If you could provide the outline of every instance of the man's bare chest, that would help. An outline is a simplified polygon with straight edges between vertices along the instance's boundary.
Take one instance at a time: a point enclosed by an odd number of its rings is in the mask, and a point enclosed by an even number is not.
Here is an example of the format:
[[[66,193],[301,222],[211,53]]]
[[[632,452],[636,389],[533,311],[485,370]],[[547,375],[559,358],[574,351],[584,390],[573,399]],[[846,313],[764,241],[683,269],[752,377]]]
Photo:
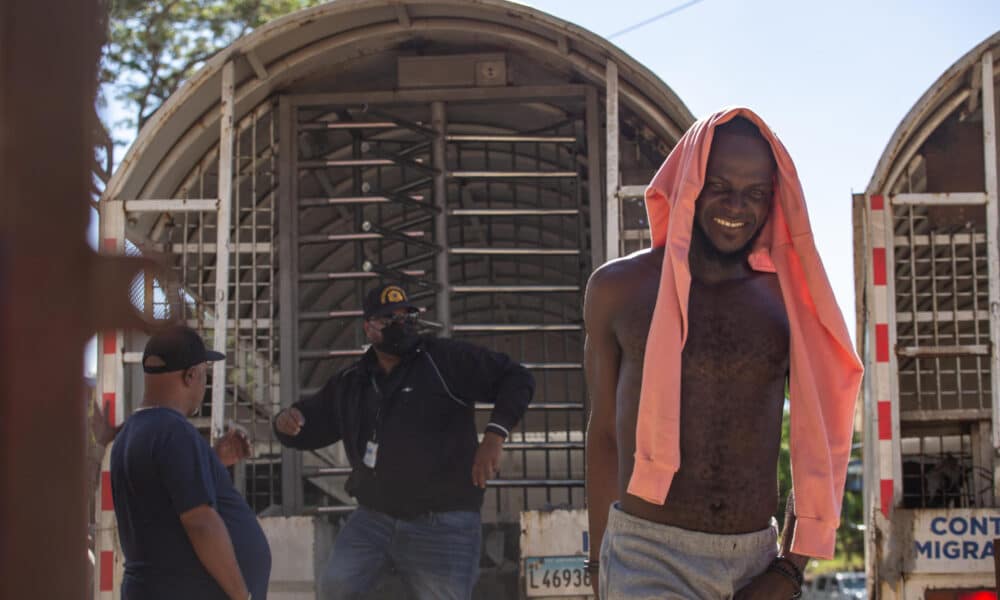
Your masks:
[[[777,277],[771,274],[756,274],[744,280],[707,285],[694,281],[690,290],[688,308],[688,334],[683,354],[684,370],[690,376],[706,375],[715,378],[725,375],[745,376],[766,364],[768,373],[776,369],[786,372],[789,349],[789,326]],[[628,362],[641,361],[644,355],[656,301],[656,286],[643,286],[623,311],[617,329],[624,360]]]
[[[788,370],[789,340],[789,326],[776,275],[756,275],[746,280],[713,285],[706,285],[694,282],[691,288],[688,316],[688,334],[682,357],[683,375],[691,378],[764,383],[783,376]]]

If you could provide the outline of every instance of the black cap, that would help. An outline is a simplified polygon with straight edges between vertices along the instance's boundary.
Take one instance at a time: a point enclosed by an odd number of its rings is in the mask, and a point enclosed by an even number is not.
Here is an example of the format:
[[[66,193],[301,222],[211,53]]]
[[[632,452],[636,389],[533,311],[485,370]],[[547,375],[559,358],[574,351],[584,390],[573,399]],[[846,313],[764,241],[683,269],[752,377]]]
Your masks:
[[[363,314],[365,319],[390,314],[400,308],[405,308],[412,312],[419,312],[419,308],[409,302],[408,296],[403,288],[395,284],[385,284],[372,289],[366,294],[363,304]]]
[[[207,361],[217,361],[225,358],[224,354],[207,349],[200,335],[194,330],[186,326],[176,325],[154,334],[146,344],[142,360],[144,373],[157,374],[183,370]],[[153,365],[147,365],[147,359],[153,357],[160,359]]]

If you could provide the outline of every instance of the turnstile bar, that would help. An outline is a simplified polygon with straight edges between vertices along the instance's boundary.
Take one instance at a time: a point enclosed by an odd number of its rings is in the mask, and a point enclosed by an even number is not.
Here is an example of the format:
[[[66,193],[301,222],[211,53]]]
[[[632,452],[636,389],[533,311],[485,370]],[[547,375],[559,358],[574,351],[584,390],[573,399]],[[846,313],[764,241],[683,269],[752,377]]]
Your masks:
[[[574,171],[453,171],[448,174],[450,178],[473,179],[490,179],[543,178],[547,179],[552,178],[561,178],[566,179],[578,177],[578,173]]]
[[[299,235],[299,241],[300,245],[311,244],[316,244],[332,242],[342,242],[359,241],[383,239],[385,236],[380,233],[352,233],[350,234],[321,234]],[[411,231],[409,232],[401,232],[400,235],[413,238],[424,237],[424,232],[420,231]]]
[[[580,286],[556,286],[534,285],[498,285],[496,286],[451,286],[452,293],[547,293],[570,292],[580,292]]]
[[[379,273],[372,271],[362,271],[358,272],[324,272],[304,273],[299,275],[299,282],[312,282],[334,280],[349,280],[372,279],[379,277]],[[427,274],[422,270],[412,270],[410,271],[402,271],[402,273],[409,277],[421,277]]]
[[[562,249],[540,248],[450,248],[450,254],[457,255],[506,255],[510,256],[521,255],[573,256],[580,255],[579,249]]]
[[[581,331],[583,326],[576,324],[455,324],[452,329],[457,332],[527,332],[550,331]]]
[[[577,138],[569,136],[550,136],[508,135],[464,135],[454,134],[446,136],[447,141],[452,142],[496,142],[519,143],[577,143]]]
[[[580,214],[580,209],[452,209],[447,213],[452,216],[480,216],[484,217],[505,216],[575,216]]]

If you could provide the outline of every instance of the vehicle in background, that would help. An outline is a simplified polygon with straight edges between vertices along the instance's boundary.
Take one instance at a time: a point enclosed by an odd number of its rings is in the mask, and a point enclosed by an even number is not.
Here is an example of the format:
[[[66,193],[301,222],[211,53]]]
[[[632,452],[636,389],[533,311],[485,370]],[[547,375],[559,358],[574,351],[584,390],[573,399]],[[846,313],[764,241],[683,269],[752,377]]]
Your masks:
[[[865,574],[861,572],[835,572],[818,575],[804,586],[802,600],[864,600],[868,598],[865,582]]]

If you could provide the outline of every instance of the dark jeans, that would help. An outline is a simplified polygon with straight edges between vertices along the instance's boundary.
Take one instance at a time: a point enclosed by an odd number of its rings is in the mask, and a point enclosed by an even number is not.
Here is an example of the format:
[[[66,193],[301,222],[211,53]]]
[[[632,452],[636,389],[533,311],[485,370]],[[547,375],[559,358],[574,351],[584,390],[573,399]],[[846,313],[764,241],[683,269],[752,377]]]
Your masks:
[[[322,577],[322,597],[327,600],[353,600],[363,598],[389,568],[394,568],[413,597],[418,600],[469,600],[478,575],[482,532],[479,512],[461,511],[433,513],[411,520],[396,519],[383,513],[359,507],[347,520],[335,540],[333,550]]]

